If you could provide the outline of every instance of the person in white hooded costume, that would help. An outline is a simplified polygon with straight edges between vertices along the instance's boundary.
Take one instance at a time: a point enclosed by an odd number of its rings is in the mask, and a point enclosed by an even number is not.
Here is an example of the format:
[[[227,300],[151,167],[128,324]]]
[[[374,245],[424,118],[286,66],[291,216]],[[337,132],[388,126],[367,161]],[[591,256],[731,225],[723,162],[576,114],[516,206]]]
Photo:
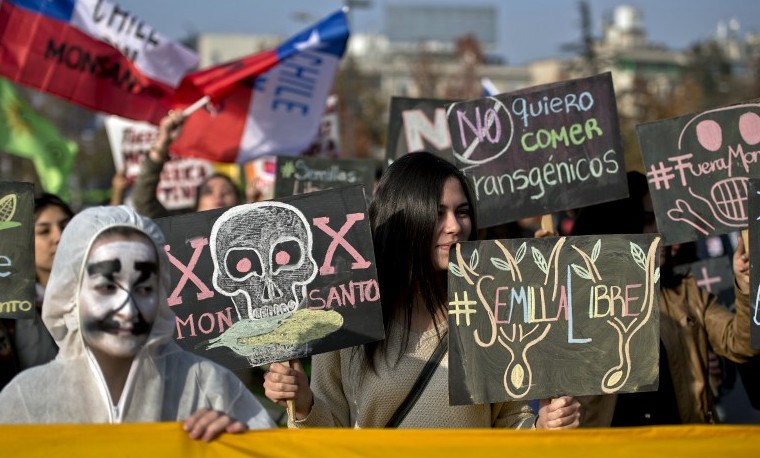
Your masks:
[[[250,428],[275,427],[274,422],[259,402],[231,371],[211,361],[182,349],[174,340],[175,316],[166,301],[170,280],[169,262],[164,250],[164,237],[156,223],[125,206],[88,208],[73,218],[63,233],[44,298],[43,321],[60,348],[55,361],[20,372],[0,393],[0,423],[101,423],[183,421],[192,438],[211,439],[223,431],[237,432]]]

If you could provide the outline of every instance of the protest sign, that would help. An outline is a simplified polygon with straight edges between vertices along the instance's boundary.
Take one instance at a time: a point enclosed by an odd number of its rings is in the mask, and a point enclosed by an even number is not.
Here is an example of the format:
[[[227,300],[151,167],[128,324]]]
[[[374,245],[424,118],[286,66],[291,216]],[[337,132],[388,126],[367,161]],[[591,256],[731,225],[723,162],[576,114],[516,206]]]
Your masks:
[[[332,159],[313,157],[285,157],[279,156],[277,162],[274,197],[279,198],[354,184],[362,184],[370,198],[374,184],[376,164],[373,160],[351,159]]]
[[[453,152],[451,146],[451,138],[447,121],[445,106],[454,101],[448,100],[407,98],[403,97],[392,97],[389,112],[388,132],[387,137],[386,156],[388,163],[410,152],[426,151],[440,156],[453,163]]]
[[[757,146],[760,141],[760,103],[748,102],[661,121],[642,124],[636,127],[642,153],[658,228],[666,245],[696,240],[699,236],[718,235],[747,228],[747,210],[746,205],[751,164],[755,163],[758,155]]]
[[[327,97],[325,112],[322,116],[317,134],[312,142],[302,154],[305,156],[313,156],[329,158],[336,158],[340,156],[341,149],[340,128],[340,123],[338,109],[338,99],[336,95],[332,94]]]
[[[176,339],[181,346],[234,369],[296,358],[379,340],[384,336],[379,288],[364,189],[360,186],[348,187],[299,195],[277,201],[268,201],[159,219],[158,223],[167,237],[165,249],[172,266],[172,285],[168,302],[176,314]]]
[[[750,322],[751,342],[753,348],[760,348],[760,241],[757,236],[760,232],[760,179],[754,178],[749,180],[749,236],[750,284],[750,312],[751,318]]]
[[[698,286],[712,293],[718,298],[718,302],[729,308],[733,306],[735,299],[732,260],[730,256],[719,256],[705,259],[686,264],[678,265],[674,267],[674,272],[678,274],[685,274],[689,273],[694,276]]]
[[[242,164],[242,169],[244,174],[246,185],[246,194],[249,201],[253,201],[268,200],[274,198],[274,192],[277,156],[264,156]]]
[[[137,177],[142,163],[158,136],[158,128],[148,123],[132,121],[114,116],[110,116],[105,119],[105,124],[116,170],[124,172],[129,184],[133,184]],[[211,162],[200,159],[173,157],[165,164],[161,174],[157,190],[157,196],[159,200],[167,210],[178,210],[191,208],[195,205],[197,187],[202,183],[204,179],[214,173],[214,168]]]
[[[0,181],[0,318],[29,318],[35,315],[35,297],[34,230],[34,196],[32,183]]]
[[[528,88],[515,92],[452,104],[447,107],[447,116],[455,162],[471,179],[476,193],[479,227],[489,227],[517,220],[623,198],[627,196],[626,180],[614,92],[610,72],[595,76]]]
[[[450,333],[449,368],[450,404],[455,405],[491,403],[509,400],[548,398],[563,395],[584,395],[653,390],[657,388],[659,364],[659,237],[653,234],[493,240],[459,243],[450,251],[448,301],[448,318]]]

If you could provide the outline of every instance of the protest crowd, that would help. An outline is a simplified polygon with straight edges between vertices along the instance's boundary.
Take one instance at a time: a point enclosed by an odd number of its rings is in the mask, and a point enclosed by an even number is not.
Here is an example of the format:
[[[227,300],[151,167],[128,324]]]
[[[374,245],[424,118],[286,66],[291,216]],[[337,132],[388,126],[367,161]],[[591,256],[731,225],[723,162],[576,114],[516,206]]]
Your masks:
[[[750,267],[759,247],[760,180],[753,179],[752,149],[760,140],[760,103],[749,101],[659,120],[636,127],[645,173],[626,169],[612,77],[605,73],[459,101],[395,98],[390,103],[387,161],[308,156],[350,34],[344,9],[336,12],[272,49],[199,71],[194,53],[152,30],[148,38],[121,35],[100,18],[105,8],[121,10],[109,1],[46,2],[11,0],[0,2],[0,77],[114,117],[107,121],[116,169],[109,201],[72,209],[64,185],[20,183],[5,175],[0,182],[0,284],[0,427],[24,424],[73,425],[178,422],[189,439],[216,443],[252,430],[330,428],[574,430],[725,423],[724,395],[738,384],[745,412],[760,412],[760,275]],[[275,183],[267,187],[241,165],[266,158]],[[415,121],[443,130],[451,145],[440,149],[434,134],[413,125]],[[73,65],[74,48],[79,55],[90,53],[99,65]],[[34,37],[22,41],[21,30],[35,22],[45,24]],[[720,291],[711,289],[706,270],[724,279]],[[63,29],[76,38],[57,43]],[[432,121],[445,108],[445,126]],[[705,253],[720,243],[720,257]],[[74,90],[74,80],[91,90]]]

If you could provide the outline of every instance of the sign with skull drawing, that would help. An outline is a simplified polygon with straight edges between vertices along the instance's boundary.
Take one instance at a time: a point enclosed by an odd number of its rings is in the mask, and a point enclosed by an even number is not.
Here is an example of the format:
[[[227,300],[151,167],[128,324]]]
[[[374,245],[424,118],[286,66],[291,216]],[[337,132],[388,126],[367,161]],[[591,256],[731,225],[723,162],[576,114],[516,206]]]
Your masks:
[[[747,212],[748,182],[752,165],[756,163],[760,154],[760,102],[751,101],[657,122],[647,123],[636,127],[645,166],[658,229],[667,245],[696,240],[699,236],[718,235],[746,228],[748,224]]]
[[[184,347],[234,369],[296,358],[379,340],[384,336],[378,283],[364,188],[359,185],[294,196],[277,201],[266,201],[156,220],[168,238],[165,249],[173,268],[168,303],[176,314],[176,340]]]

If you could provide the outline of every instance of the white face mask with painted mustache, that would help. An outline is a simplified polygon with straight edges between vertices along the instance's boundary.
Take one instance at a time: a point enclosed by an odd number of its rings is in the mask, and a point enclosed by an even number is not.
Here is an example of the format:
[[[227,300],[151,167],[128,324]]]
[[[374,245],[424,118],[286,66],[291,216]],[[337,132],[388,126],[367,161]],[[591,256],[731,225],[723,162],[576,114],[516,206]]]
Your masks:
[[[159,304],[158,292],[157,259],[154,247],[148,241],[110,237],[94,243],[87,261],[78,299],[81,330],[85,343],[94,353],[120,358],[130,358],[135,356],[146,342],[157,313]]]

